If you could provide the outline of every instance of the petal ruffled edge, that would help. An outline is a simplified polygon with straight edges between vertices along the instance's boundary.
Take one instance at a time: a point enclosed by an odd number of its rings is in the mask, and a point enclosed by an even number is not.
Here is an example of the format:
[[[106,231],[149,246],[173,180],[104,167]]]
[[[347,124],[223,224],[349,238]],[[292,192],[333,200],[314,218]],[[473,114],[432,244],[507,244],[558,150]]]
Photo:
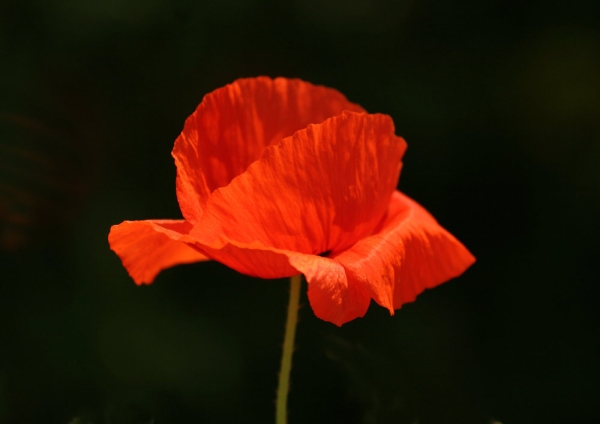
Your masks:
[[[334,259],[312,255],[292,255],[289,259],[291,265],[305,275],[308,285],[308,299],[315,316],[338,326],[365,315],[372,299],[362,285],[353,283],[343,265]]]
[[[204,261],[209,259],[190,245],[194,241],[189,238],[188,234],[192,227],[190,223],[183,220],[146,220],[142,221],[125,221],[121,224],[112,226],[108,238],[110,247],[119,257],[131,277],[138,285],[151,283],[162,270],[176,265]]]
[[[475,257],[455,237],[442,227],[437,222],[420,204],[396,190],[391,200],[388,215],[381,228],[376,234],[361,240],[352,247],[334,258],[346,269],[351,285],[357,284],[380,305],[388,309],[392,314],[404,304],[415,300],[418,295],[426,289],[434,287],[461,274],[475,262]]]

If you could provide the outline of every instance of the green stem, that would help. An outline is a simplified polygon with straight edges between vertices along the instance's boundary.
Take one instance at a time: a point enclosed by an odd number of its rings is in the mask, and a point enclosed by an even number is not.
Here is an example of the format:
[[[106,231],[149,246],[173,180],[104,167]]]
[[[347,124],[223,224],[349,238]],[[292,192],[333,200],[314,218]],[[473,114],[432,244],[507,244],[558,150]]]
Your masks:
[[[285,332],[281,365],[279,377],[279,382],[277,391],[276,412],[276,424],[287,424],[287,400],[289,389],[289,384],[292,358],[298,313],[301,282],[301,274],[290,278],[290,293]]]

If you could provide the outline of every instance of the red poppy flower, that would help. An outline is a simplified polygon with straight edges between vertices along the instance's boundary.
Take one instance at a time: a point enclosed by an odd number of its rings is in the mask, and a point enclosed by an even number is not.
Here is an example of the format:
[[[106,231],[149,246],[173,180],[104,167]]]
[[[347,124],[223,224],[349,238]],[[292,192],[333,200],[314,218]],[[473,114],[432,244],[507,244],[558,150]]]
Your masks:
[[[322,319],[339,325],[364,315],[372,298],[392,313],[403,304],[414,300],[418,294],[460,274],[474,262],[474,257],[422,207],[396,189],[406,142],[395,134],[392,119],[387,115],[369,114],[335,90],[293,79],[259,77],[238,80],[207,95],[186,122],[172,152],[177,169],[177,196],[184,220],[126,221],[111,228],[109,242],[136,283],[150,283],[161,270],[179,264],[214,259],[242,273],[263,278],[280,278],[303,273],[308,283],[308,297],[315,314]]]

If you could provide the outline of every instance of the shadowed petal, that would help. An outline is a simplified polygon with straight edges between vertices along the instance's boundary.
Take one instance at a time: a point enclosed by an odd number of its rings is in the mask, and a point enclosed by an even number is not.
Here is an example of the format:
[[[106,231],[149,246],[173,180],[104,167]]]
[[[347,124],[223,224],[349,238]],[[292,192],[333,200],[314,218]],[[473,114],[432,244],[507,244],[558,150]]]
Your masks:
[[[342,265],[336,261],[331,259],[313,255],[292,255],[289,262],[300,272],[304,274],[308,283],[308,296],[311,307],[318,318],[331,322],[339,326],[356,318],[364,316],[370,304],[370,296],[361,285],[353,284],[348,280],[346,271]]]
[[[426,289],[431,288],[459,275],[475,262],[473,255],[453,236],[438,224],[436,220],[422,207],[414,201],[396,190],[392,198],[387,218],[377,233],[361,240],[352,247],[334,258],[346,268],[350,284],[360,285],[377,303],[393,312],[403,304],[415,300],[416,296]]]
[[[370,235],[386,213],[399,176],[402,155],[406,147],[404,140],[394,135],[393,123],[390,116],[345,112],[343,114],[297,132],[277,145],[267,148],[263,156],[226,187],[216,190],[209,199],[202,219],[190,233],[201,244],[209,248],[220,245],[220,239],[231,240],[248,246],[255,242],[265,247],[309,254],[318,254],[328,251],[341,251],[351,246],[363,237]],[[269,264],[256,261],[252,275],[261,275]],[[217,260],[245,273],[222,255]]]
[[[239,271],[246,274],[262,278],[279,278],[292,276],[300,273],[304,274],[308,283],[308,297],[312,308],[316,316],[339,326],[355,318],[363,316],[367,311],[371,298],[368,292],[359,284],[349,285],[346,272],[343,266],[334,260],[316,255],[305,254],[262,246],[257,241],[247,245],[234,241],[221,239],[221,246],[204,247],[206,252],[211,258]]]
[[[124,266],[136,284],[151,283],[160,271],[178,264],[190,263],[208,260],[206,256],[188,245],[184,241],[190,241],[188,234],[192,225],[182,220],[147,220],[145,221],[125,221],[121,224],[112,226],[108,238],[111,249],[121,258]]]
[[[241,273],[252,276],[267,279],[290,277],[300,272],[290,265],[289,258],[294,252],[278,249],[263,245],[259,242],[255,241],[251,243],[242,243],[222,237],[214,241],[211,245],[199,244],[208,257],[229,267]]]
[[[244,172],[249,165],[260,157],[267,146],[276,144],[312,123],[320,123],[329,118],[340,114],[345,110],[365,112],[360,106],[350,102],[336,90],[294,79],[258,77],[238,80],[205,96],[198,108],[186,121],[183,131],[176,141],[172,154],[177,168],[177,197],[185,219],[195,224],[200,218],[209,194],[217,188],[226,186],[234,178]]]

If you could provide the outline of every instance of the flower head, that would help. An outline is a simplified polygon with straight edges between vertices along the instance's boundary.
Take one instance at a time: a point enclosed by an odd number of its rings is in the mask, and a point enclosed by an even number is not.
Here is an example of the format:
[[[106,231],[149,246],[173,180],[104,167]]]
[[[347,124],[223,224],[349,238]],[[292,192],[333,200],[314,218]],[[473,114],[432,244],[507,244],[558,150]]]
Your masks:
[[[395,134],[392,119],[387,115],[369,114],[335,90],[293,79],[259,77],[238,80],[207,95],[186,122],[172,152],[177,169],[177,196],[184,220],[126,221],[111,228],[109,243],[137,284],[150,283],[161,270],[179,264],[214,259],[244,274],[265,278],[283,278],[302,273],[307,278],[309,303],[318,317],[339,325],[364,315],[372,298],[392,313],[403,304],[414,300],[418,294],[460,274],[474,262],[474,257],[422,207],[396,189],[406,142]]]

